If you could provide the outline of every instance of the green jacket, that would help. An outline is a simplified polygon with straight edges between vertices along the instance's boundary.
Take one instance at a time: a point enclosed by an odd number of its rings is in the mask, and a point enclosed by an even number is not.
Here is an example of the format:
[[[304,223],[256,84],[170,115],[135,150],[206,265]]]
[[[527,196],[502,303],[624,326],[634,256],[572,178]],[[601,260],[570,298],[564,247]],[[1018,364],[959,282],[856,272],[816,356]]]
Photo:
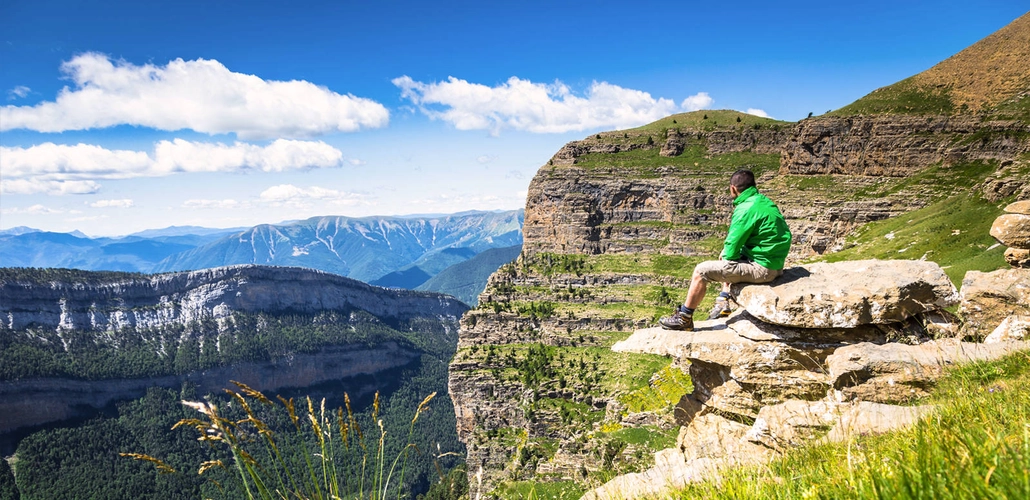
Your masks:
[[[768,269],[775,270],[783,269],[791,242],[791,234],[783,216],[776,205],[767,197],[759,193],[755,187],[749,187],[737,196],[733,203],[735,207],[721,257],[728,260],[746,258]]]

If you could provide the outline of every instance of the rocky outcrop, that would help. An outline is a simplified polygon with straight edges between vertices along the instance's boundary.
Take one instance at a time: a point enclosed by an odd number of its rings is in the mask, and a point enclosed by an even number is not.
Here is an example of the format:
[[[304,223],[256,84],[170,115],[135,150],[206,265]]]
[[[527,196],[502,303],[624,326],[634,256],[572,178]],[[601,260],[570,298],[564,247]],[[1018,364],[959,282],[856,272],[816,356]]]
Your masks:
[[[813,439],[836,441],[862,434],[884,432],[913,423],[933,410],[928,406],[895,406],[925,396],[950,365],[980,360],[990,360],[1030,348],[1030,342],[1020,341],[1025,332],[1024,318],[1010,319],[994,343],[963,342],[956,338],[930,340],[925,331],[909,338],[915,345],[890,342],[892,332],[919,327],[906,320],[915,314],[931,314],[955,301],[956,291],[936,264],[916,261],[877,262],[867,261],[804,266],[809,272],[792,271],[768,285],[746,285],[737,288],[743,310],[724,320],[695,322],[695,331],[681,332],[652,328],[640,330],[611,349],[669,355],[689,371],[695,391],[683,397],[676,409],[677,420],[683,424],[676,448],[658,453],[654,469],[620,477],[587,494],[585,498],[626,498],[661,495],[688,482],[717,478],[725,468],[760,463]],[[862,276],[860,292],[849,294],[858,276]],[[773,318],[786,325],[775,325],[758,318]],[[906,310],[905,303],[919,303],[918,309]],[[837,277],[836,285],[826,283],[827,275]],[[833,300],[819,300],[820,295],[833,295]],[[881,311],[906,311],[896,315]]]
[[[768,323],[803,328],[852,328],[862,325],[902,322],[919,314],[958,304],[958,293],[948,277],[938,265],[932,262],[865,260],[833,263],[818,263],[790,268],[772,284],[738,286],[737,302],[757,318]]]
[[[938,163],[950,164],[973,160],[1010,160],[1030,150],[1030,127],[1017,121],[985,121],[973,116],[929,116],[873,115],[872,116],[822,117],[803,120],[796,125],[793,133],[784,146],[782,154],[781,174],[833,174],[900,177],[908,176],[930,165]]]

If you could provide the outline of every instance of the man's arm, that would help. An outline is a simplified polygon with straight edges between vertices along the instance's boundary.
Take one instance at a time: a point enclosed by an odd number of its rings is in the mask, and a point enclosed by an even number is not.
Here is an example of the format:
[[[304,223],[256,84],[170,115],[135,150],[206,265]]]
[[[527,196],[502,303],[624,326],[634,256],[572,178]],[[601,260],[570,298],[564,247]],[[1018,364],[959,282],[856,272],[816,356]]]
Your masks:
[[[740,259],[743,246],[752,232],[754,227],[751,215],[741,210],[738,215],[736,210],[731,219],[731,224],[729,228],[722,253],[721,258],[728,260],[733,260]]]

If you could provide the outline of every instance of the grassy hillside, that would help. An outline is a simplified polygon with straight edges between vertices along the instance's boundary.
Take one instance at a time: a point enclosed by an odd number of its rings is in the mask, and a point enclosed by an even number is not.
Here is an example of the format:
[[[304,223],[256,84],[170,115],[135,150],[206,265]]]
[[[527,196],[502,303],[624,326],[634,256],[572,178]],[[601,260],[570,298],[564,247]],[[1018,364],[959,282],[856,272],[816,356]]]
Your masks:
[[[996,162],[976,162],[950,166],[933,166],[905,179],[883,183],[874,194],[881,196],[902,192],[921,197],[931,203],[922,208],[897,217],[869,223],[859,228],[849,236],[843,249],[811,259],[830,262],[867,259],[924,259],[939,263],[957,287],[968,270],[990,271],[1008,266],[1003,257],[1006,248],[988,234],[995,218],[1003,213],[1003,207],[1016,199],[1009,197],[993,202],[985,198],[975,187],[998,169]],[[1010,174],[1016,178],[1030,178],[1030,158],[1024,158]]]
[[[975,44],[923,72],[889,86],[878,89],[851,104],[830,114],[839,116],[888,113],[909,114],[940,114],[989,112],[1000,117],[1017,118],[1028,122],[1026,96],[1030,86],[1030,12]],[[1013,113],[1012,107],[1018,108],[1019,112]]]
[[[774,499],[789,498],[875,498],[886,499],[947,498],[951,499],[1030,498],[1030,442],[1027,424],[1030,420],[1030,353],[1022,352],[995,362],[975,363],[953,370],[940,384],[926,403],[936,406],[936,412],[912,428],[879,436],[858,436],[849,441],[830,444],[816,443],[794,451],[766,466],[745,468],[726,472],[720,481],[697,484],[678,492],[680,498]]]

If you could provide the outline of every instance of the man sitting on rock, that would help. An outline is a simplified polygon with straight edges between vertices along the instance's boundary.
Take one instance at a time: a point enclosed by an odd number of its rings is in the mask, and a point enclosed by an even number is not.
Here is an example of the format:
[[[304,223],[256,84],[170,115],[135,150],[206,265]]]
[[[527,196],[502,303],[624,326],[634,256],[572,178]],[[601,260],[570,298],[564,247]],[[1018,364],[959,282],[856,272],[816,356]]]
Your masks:
[[[708,282],[723,282],[724,286],[710,320],[728,310],[729,283],[768,283],[781,275],[791,243],[791,234],[783,216],[776,205],[767,197],[758,192],[753,171],[742,169],[731,175],[729,191],[734,198],[734,209],[727,237],[719,261],[704,261],[695,267],[685,303],[672,314],[659,320],[664,329],[693,331],[693,312],[705,295]]]

